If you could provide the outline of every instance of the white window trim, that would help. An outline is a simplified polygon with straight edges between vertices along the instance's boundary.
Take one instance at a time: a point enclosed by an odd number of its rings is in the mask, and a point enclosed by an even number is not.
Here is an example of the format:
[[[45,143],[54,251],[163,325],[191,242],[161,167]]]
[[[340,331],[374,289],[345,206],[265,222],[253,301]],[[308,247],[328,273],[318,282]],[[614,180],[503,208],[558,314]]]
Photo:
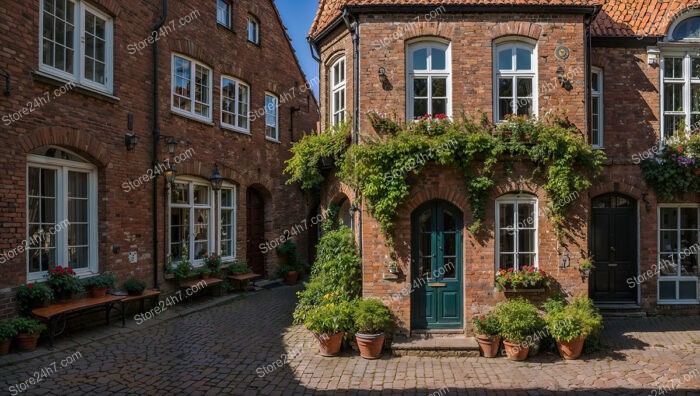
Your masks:
[[[29,180],[29,167],[36,167],[53,169],[57,170],[57,178],[61,178],[62,182],[57,184],[56,192],[57,208],[55,216],[57,224],[66,219],[68,213],[64,180],[67,181],[67,172],[72,169],[89,172],[88,209],[88,239],[89,249],[88,257],[89,267],[75,269],[76,274],[80,277],[86,277],[98,272],[99,268],[98,239],[98,186],[97,168],[89,163],[83,163],[31,154],[28,154],[25,172],[25,180]],[[67,229],[55,234],[56,240],[56,263],[68,263],[68,252]],[[47,272],[29,272],[30,258],[29,251],[25,249],[26,255],[26,271],[28,283],[44,280]],[[25,208],[27,215],[29,214],[28,183],[25,192]],[[28,216],[25,223],[26,240],[30,240]],[[61,147],[60,149],[84,160],[83,158]]]
[[[700,281],[698,276],[684,276],[680,275],[670,276],[662,276],[659,268],[657,279],[657,304],[662,305],[687,305],[700,304]],[[661,281],[674,281],[676,285],[676,295],[679,295],[679,281],[696,281],[696,300],[662,300],[659,293]],[[661,254],[661,231],[661,210],[671,208],[675,209],[684,208],[694,208],[700,211],[700,205],[694,204],[659,204],[657,210],[657,266],[659,265],[659,261]],[[681,219],[679,214],[675,230],[679,232]],[[673,254],[678,254],[681,252],[680,247],[680,231],[678,237],[678,252]],[[700,228],[699,226],[698,233],[700,240]],[[679,261],[678,266],[682,265]]]
[[[237,215],[238,205],[237,206],[238,201],[237,197],[238,191],[237,186],[224,182],[222,185],[222,189],[231,189],[232,191],[233,206],[225,208],[232,210],[233,231],[232,240],[232,251],[233,255],[229,256],[222,256],[223,260],[231,261],[236,260],[237,254],[237,233],[238,219]],[[222,211],[223,207],[221,197],[221,191],[217,191],[217,221],[218,225],[216,234],[217,238],[216,249],[216,254],[221,255],[221,244],[222,236],[220,232],[222,226],[221,222],[222,218]]]
[[[663,41],[665,42],[684,43],[695,44],[697,49],[697,45],[700,39],[686,39],[678,41],[673,40],[673,33],[680,23],[687,19],[700,16],[700,10],[692,10],[683,14],[682,17],[678,17],[667,29],[666,36]]]
[[[345,114],[347,106],[346,88],[347,84],[347,68],[346,57],[342,56],[333,63],[330,69],[331,93],[331,110],[330,114],[331,118],[331,125],[335,125],[345,121]],[[342,61],[343,73],[343,80],[339,82],[335,81],[335,70]],[[344,98],[344,105],[341,109],[335,98],[336,94],[340,93]],[[336,116],[339,115],[339,121],[336,123]]]
[[[598,140],[599,144],[593,144],[592,147],[598,149],[603,149],[605,144],[604,139],[604,74],[602,69],[597,67],[592,67],[591,75],[598,74],[599,90],[595,90],[591,89],[591,98],[595,97],[599,97],[598,110],[599,118],[597,128],[598,126]],[[593,129],[590,130],[593,132]],[[591,106],[593,105],[591,102]]]
[[[692,127],[692,117],[693,113],[691,112],[692,102],[691,92],[692,88],[692,84],[700,84],[700,79],[693,79],[691,71],[693,58],[700,58],[700,54],[697,48],[697,44],[687,47],[687,50],[681,50],[676,46],[672,47],[677,50],[664,51],[662,49],[660,65],[660,96],[659,103],[661,110],[661,120],[660,124],[662,143],[666,138],[670,136],[665,129],[665,118],[667,114],[672,115],[680,112],[672,111],[665,110],[665,81],[678,83],[683,82],[683,110],[685,118],[686,131]],[[683,78],[666,78],[664,75],[666,58],[675,58],[683,58]]]
[[[499,85],[499,79],[502,77],[519,78],[528,77],[532,78],[532,100],[533,112],[532,116],[537,117],[539,113],[538,108],[539,87],[538,82],[538,46],[536,42],[525,41],[521,39],[505,38],[494,43],[493,48],[493,101],[493,119],[497,122],[502,122],[505,120],[500,120]],[[513,51],[513,71],[500,72],[499,67],[499,63],[498,52],[507,48],[516,49],[518,48],[532,51],[531,63],[532,67],[532,71],[517,71],[516,51]],[[513,104],[517,103],[517,85],[513,84]]]
[[[265,95],[265,136],[267,140],[279,143],[280,142],[279,119],[279,115],[280,104],[278,96],[271,92],[266,92]],[[276,109],[275,116],[276,114],[275,125],[275,138],[267,136],[267,127],[272,125],[267,125],[267,113],[268,109],[267,102],[267,96],[274,98],[276,101]]]
[[[180,54],[173,53],[171,57],[171,91],[170,96],[171,112],[199,121],[211,123],[213,119],[214,106],[213,103],[213,70],[205,64],[187,56]],[[176,86],[175,65],[175,58],[177,57],[189,61],[191,64],[191,78],[190,82],[191,86],[190,98],[191,104],[191,111],[185,111],[174,106],[174,99]],[[195,112],[196,97],[196,65],[205,68],[209,73],[209,85],[208,89],[210,111],[208,117],[202,116]]]
[[[204,259],[194,260],[194,243],[194,210],[198,208],[209,208],[210,212],[208,227],[208,234],[209,236],[207,254],[215,251],[216,238],[211,236],[215,235],[214,231],[214,214],[216,214],[214,200],[215,196],[211,188],[211,184],[204,181],[198,178],[188,177],[176,177],[176,183],[188,184],[188,204],[176,204],[172,203],[172,189],[168,189],[168,211],[167,215],[168,231],[168,254],[172,256],[171,223],[171,208],[182,208],[190,210],[189,221],[188,250],[189,256],[189,260],[193,267],[200,267],[204,266]],[[194,204],[194,185],[207,186],[209,193],[209,205]],[[180,261],[174,261],[175,265]]]
[[[247,41],[259,45],[260,43],[260,24],[255,17],[249,15],[247,19]],[[251,24],[253,28],[254,38],[256,40],[250,40],[251,36]]]
[[[246,134],[250,134],[250,126],[251,122],[250,117],[250,99],[251,93],[249,85],[234,77],[222,75],[220,81],[220,121],[222,128],[228,129]],[[239,126],[229,124],[224,122],[224,98],[223,85],[224,79],[230,80],[236,82],[235,93],[235,99],[234,97],[235,105],[234,118],[235,122],[238,122],[238,117],[241,115],[239,107],[240,85],[247,87],[247,94],[246,101],[249,111],[245,116],[248,117],[247,128],[243,128]]]
[[[539,220],[538,197],[530,195],[505,195],[495,200],[495,243],[494,247],[495,253],[495,270],[497,274],[500,269],[500,232],[501,228],[500,223],[500,204],[511,204],[515,205],[514,216],[514,227],[513,232],[517,234],[514,239],[514,251],[516,262],[513,268],[517,273],[518,267],[517,259],[519,252],[519,240],[517,233],[520,229],[518,221],[518,216],[517,205],[521,203],[529,203],[534,205],[533,212],[533,226],[535,230],[534,237],[534,267],[539,269]]]
[[[113,49],[114,45],[113,32],[114,27],[113,18],[83,1],[68,0],[74,4],[74,34],[73,63],[74,69],[73,73],[69,73],[51,66],[43,63],[43,42],[44,0],[40,0],[39,17],[38,41],[39,53],[38,61],[40,71],[83,86],[105,93],[113,94],[113,76],[114,62]],[[105,78],[106,84],[101,84],[85,79],[84,61],[85,49],[84,41],[85,31],[85,12],[86,10],[105,20]]]
[[[406,87],[407,99],[406,108],[407,120],[413,120],[417,117],[414,113],[414,93],[413,82],[415,78],[428,78],[428,111],[432,112],[432,85],[430,82],[433,77],[446,78],[446,92],[447,98],[446,111],[446,115],[451,118],[453,97],[452,92],[452,70],[451,43],[438,40],[424,40],[411,43],[407,45],[406,58],[407,72]],[[424,71],[414,72],[413,59],[413,53],[419,50],[433,48],[433,47],[445,50],[446,71],[432,71],[432,65],[430,60],[428,60],[428,70]],[[434,116],[435,114],[429,113]],[[417,116],[423,116],[422,114]]]
[[[227,22],[226,24],[220,22],[218,18],[218,0],[217,3],[217,24],[227,28],[227,29],[231,29],[232,27],[232,2],[228,0],[221,0],[224,2],[228,5]]]

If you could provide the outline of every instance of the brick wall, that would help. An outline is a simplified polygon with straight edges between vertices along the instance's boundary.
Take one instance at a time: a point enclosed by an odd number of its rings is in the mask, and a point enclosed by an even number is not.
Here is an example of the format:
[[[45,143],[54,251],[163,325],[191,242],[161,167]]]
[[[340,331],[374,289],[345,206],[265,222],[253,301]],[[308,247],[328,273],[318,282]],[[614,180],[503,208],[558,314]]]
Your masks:
[[[209,180],[216,162],[226,180],[237,185],[237,257],[246,259],[246,190],[254,187],[266,197],[265,238],[274,239],[307,217],[309,200],[296,186],[286,186],[282,171],[291,146],[291,107],[301,107],[304,111],[294,114],[294,138],[315,129],[318,118],[313,97],[310,102],[310,112],[306,113],[305,77],[297,65],[294,53],[271,1],[234,1],[232,31],[217,25],[215,4],[210,2],[171,2],[166,25],[173,21],[176,28],[160,37],[159,82],[160,133],[178,138],[177,154],[193,149],[195,155],[176,166],[179,176],[194,176]],[[31,150],[48,145],[60,146],[84,156],[98,167],[99,235],[99,271],[112,270],[121,278],[136,277],[152,283],[152,247],[152,182],[127,193],[122,189],[122,183],[141,177],[151,166],[152,90],[153,86],[151,45],[137,53],[129,46],[147,39],[161,12],[159,3],[128,0],[96,2],[114,21],[114,98],[74,89],[8,126],[1,125],[0,166],[0,252],[14,248],[25,239],[26,207],[25,191],[26,156]],[[38,68],[39,4],[13,0],[0,5],[0,34],[3,38],[0,48],[0,68],[8,69],[12,76],[12,95],[0,98],[0,116],[20,110],[30,101],[63,84],[32,74]],[[263,108],[266,90],[288,99],[279,108],[280,143],[265,140],[264,116],[251,123],[251,135],[223,130],[220,125],[220,81],[222,74],[239,78],[251,86],[251,111]],[[174,52],[200,60],[213,69],[213,124],[195,121],[170,112],[171,57]],[[26,256],[22,254],[2,266],[0,282],[0,317],[13,313],[14,288],[26,281]],[[164,281],[162,271],[167,248],[164,183],[159,177],[159,283],[165,289],[173,288],[173,283]],[[260,46],[247,42],[246,19],[249,13],[255,15],[261,24]],[[134,132],[142,137],[134,151],[128,153],[123,143],[130,113],[134,121]],[[279,263],[275,252],[265,255],[268,273],[274,274]],[[305,234],[298,239],[302,256],[307,250],[307,238]],[[127,254],[132,251],[138,252],[138,263],[129,265]],[[193,12],[197,15],[181,26],[179,20]],[[161,142],[159,155],[162,160],[169,155]],[[120,253],[113,253],[113,245],[121,246]]]

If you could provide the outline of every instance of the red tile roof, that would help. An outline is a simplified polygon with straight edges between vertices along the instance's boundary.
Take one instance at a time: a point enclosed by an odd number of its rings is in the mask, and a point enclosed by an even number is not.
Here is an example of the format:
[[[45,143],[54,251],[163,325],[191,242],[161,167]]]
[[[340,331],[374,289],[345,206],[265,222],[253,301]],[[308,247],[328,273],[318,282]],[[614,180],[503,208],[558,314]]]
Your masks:
[[[700,0],[440,0],[319,0],[319,7],[309,34],[314,36],[319,33],[341,14],[341,7],[348,5],[445,5],[551,5],[568,6],[584,6],[603,5],[602,10],[592,25],[592,32],[594,36],[643,36],[664,35],[669,24],[681,13],[693,7],[700,9]]]

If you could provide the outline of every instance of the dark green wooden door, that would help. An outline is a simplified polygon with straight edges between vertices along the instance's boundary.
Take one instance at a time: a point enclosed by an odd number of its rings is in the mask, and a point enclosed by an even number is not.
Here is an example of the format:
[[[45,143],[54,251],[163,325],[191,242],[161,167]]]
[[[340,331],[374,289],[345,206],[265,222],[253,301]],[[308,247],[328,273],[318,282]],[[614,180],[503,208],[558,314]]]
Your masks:
[[[412,314],[412,329],[447,329],[463,327],[462,286],[462,212],[454,206],[444,201],[431,201],[418,208],[412,216]]]

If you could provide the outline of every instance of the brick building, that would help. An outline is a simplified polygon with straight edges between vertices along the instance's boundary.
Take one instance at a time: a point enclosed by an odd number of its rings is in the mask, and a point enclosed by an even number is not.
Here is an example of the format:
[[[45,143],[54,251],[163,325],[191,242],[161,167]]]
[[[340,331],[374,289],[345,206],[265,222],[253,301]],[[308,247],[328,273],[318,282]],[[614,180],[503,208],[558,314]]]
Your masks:
[[[202,265],[202,254],[215,251],[229,260],[244,260],[256,271],[272,277],[279,266],[276,253],[263,254],[258,244],[276,238],[308,216],[310,201],[297,187],[285,185],[282,172],[292,141],[317,128],[317,106],[306,81],[273,0],[158,2],[99,0],[46,0],[31,2],[12,0],[0,4],[0,71],[4,79],[1,98],[0,197],[0,317],[14,313],[14,289],[19,285],[42,280],[47,269],[56,265],[71,266],[82,277],[111,270],[121,279],[138,278],[167,291],[175,285],[163,277],[167,257],[188,254],[194,265]],[[177,172],[173,187],[159,174],[172,168]],[[217,170],[223,178],[222,188],[217,192],[210,180]],[[304,258],[308,242],[305,235],[297,239]]]
[[[699,195],[689,193],[676,202],[662,202],[643,180],[639,163],[642,153],[658,148],[660,139],[670,136],[682,120],[688,127],[700,121],[697,67],[700,63],[700,12],[692,1],[582,0],[400,1],[322,0],[309,38],[321,60],[320,104],[324,128],[348,116],[357,126],[359,140],[374,133],[366,114],[371,111],[410,120],[428,113],[454,115],[482,108],[496,122],[509,113],[543,115],[550,110],[563,111],[596,149],[604,150],[608,160],[592,188],[582,193],[567,216],[578,226],[559,244],[550,220],[542,210],[549,200],[539,184],[526,181],[532,170],[527,162],[517,163],[512,174],[498,170],[497,184],[488,201],[485,225],[490,237],[478,239],[466,228],[472,221],[464,178],[459,171],[429,164],[412,183],[409,202],[399,208],[393,239],[402,275],[398,280],[388,275],[387,258],[390,253],[377,221],[367,212],[353,190],[339,180],[330,180],[323,186],[323,204],[351,202],[363,208],[352,220],[363,256],[363,294],[388,300],[404,333],[428,329],[468,330],[470,316],[484,312],[506,297],[494,287],[494,275],[499,269],[531,263],[551,274],[567,294],[588,293],[602,308],[661,313],[699,313],[697,249],[683,256],[683,249],[698,245]],[[421,248],[434,257],[436,252],[456,260],[456,270],[447,276],[432,276],[424,285],[404,293],[408,284],[422,277],[416,254],[409,247],[418,239],[411,227],[420,219],[431,219],[430,235],[440,246]],[[496,241],[512,216],[536,214],[535,226],[516,230],[515,236]],[[589,279],[581,279],[579,263],[590,255],[596,266]],[[645,279],[640,278],[667,257],[677,264]],[[434,258],[420,269],[436,270],[440,266]],[[457,291],[441,292],[440,287],[453,281]],[[522,93],[510,94],[514,86],[522,87]]]

